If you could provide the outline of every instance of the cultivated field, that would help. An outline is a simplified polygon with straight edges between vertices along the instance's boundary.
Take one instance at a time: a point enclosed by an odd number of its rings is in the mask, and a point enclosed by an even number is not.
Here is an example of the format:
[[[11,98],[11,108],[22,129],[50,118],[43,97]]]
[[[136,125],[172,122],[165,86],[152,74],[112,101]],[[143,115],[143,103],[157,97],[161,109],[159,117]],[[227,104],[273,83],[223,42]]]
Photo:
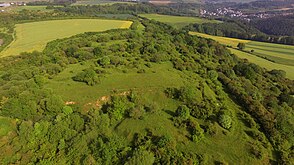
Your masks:
[[[42,11],[54,11],[52,10],[46,9],[47,6],[13,6],[8,8],[12,11],[30,10],[37,11],[39,10]]]
[[[218,36],[214,36],[202,33],[194,32],[190,32],[191,35],[195,35],[200,36],[205,38],[209,38],[217,41],[221,43],[221,44],[233,46],[231,47],[237,47],[238,43],[244,43],[246,44],[252,41],[248,40],[245,40],[233,38],[223,37]]]
[[[28,23],[21,24],[17,24],[15,29],[16,37],[14,41],[4,50],[0,54],[2,56],[18,55],[22,52],[42,51],[45,47],[48,42],[53,40],[58,39],[69,37],[80,33],[89,32],[96,32],[119,28],[129,28],[132,22],[128,21],[110,20],[92,19],[71,19],[69,20],[61,20],[47,21]]]
[[[153,14],[140,14],[141,17],[143,17],[147,18],[151,20],[155,20],[161,22],[181,28],[192,23],[199,23],[197,24],[206,23],[221,23],[220,21],[214,20],[210,20],[197,17],[192,17],[174,16],[167,15]]]
[[[276,69],[280,69],[286,71],[287,75],[288,78],[293,79],[294,79],[294,46],[285,45],[279,44],[267,43],[254,41],[237,39],[225,37],[214,36],[201,33],[194,32],[190,32],[190,34],[213,39],[225,45],[229,45],[236,49],[230,49],[230,50],[239,57],[248,59],[249,61],[257,64],[269,70]],[[237,50],[236,48],[239,42],[245,43],[246,48],[244,50],[249,51],[254,50],[254,52],[253,53],[249,53],[242,51]]]

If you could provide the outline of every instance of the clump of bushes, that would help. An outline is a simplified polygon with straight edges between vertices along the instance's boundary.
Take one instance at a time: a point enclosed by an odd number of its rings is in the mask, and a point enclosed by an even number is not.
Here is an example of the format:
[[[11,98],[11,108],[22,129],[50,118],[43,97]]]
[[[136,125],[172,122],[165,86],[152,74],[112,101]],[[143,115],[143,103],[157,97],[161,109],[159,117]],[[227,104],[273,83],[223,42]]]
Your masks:
[[[181,105],[183,106],[179,106],[176,111],[176,116],[182,119],[187,120],[190,116],[190,109],[185,105]]]
[[[226,129],[230,129],[232,125],[232,118],[228,115],[224,114],[220,116],[219,119],[219,123],[222,127]]]
[[[99,83],[99,79],[94,69],[95,68],[89,68],[87,69],[86,69],[79,73],[71,79],[75,80],[73,81],[84,82],[88,84],[88,85],[92,86],[98,83]]]
[[[189,127],[191,135],[191,139],[192,141],[197,143],[203,139],[204,137],[204,130],[202,129],[198,123],[198,122],[190,120],[189,123]]]

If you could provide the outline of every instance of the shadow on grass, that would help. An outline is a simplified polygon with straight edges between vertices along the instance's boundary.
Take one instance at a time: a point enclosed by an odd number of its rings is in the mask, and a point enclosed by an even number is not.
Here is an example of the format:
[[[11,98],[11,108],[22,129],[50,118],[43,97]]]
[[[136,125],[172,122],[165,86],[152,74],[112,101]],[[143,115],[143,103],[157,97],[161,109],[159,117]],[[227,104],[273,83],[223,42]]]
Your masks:
[[[168,110],[164,109],[166,110],[162,110],[171,116],[172,117],[176,116],[175,115],[175,112],[171,111],[172,110]]]

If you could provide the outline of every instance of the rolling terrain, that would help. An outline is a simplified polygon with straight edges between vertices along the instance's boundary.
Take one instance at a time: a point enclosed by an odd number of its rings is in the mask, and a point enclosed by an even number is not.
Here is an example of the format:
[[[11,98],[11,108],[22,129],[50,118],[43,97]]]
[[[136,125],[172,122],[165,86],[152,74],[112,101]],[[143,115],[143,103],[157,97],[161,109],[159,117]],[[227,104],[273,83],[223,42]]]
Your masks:
[[[5,51],[20,51],[0,58],[0,165],[17,164],[42,164],[46,165],[81,164],[125,165],[184,164],[210,165],[231,164],[257,165],[272,164],[291,164],[294,160],[294,113],[294,81],[287,78],[289,74],[277,69],[274,65],[294,67],[286,63],[292,60],[292,47],[222,37],[216,38],[181,28],[189,23],[211,21],[218,24],[221,22],[191,17],[180,17],[151,14],[146,15],[156,20],[150,20],[136,15],[153,12],[181,14],[170,8],[141,4],[117,4],[98,6],[67,6],[56,8],[50,13],[36,10],[22,11],[6,14],[0,13],[1,30],[3,39],[13,33],[16,25],[15,41]],[[242,52],[236,48],[239,43],[245,43],[245,48]],[[249,61],[237,57],[250,56]],[[265,66],[273,67],[273,70],[264,69]],[[112,20],[97,19],[103,16]],[[39,21],[48,19],[57,19],[53,21]],[[69,19],[74,17],[90,19]]]
[[[124,143],[122,147],[131,146],[136,136],[151,132],[153,137],[168,138],[166,142],[159,143],[155,138],[152,142],[165,149],[174,148],[174,153],[178,162],[198,160],[210,164],[217,162],[233,163],[238,161],[242,164],[260,164],[270,159],[274,159],[269,142],[261,135],[262,141],[257,141],[252,138],[250,132],[260,132],[254,127],[249,127],[241,115],[247,115],[228,95],[224,93],[220,83],[212,75],[211,80],[202,73],[201,67],[197,74],[188,69],[183,70],[177,67],[174,60],[178,59],[179,54],[170,40],[170,36],[163,31],[158,37],[147,42],[163,42],[157,50],[164,50],[166,46],[171,48],[169,53],[171,57],[164,55],[168,52],[158,51],[161,56],[154,56],[148,52],[152,50],[149,44],[143,57],[136,47],[126,47],[127,45],[140,44],[144,50],[142,38],[148,37],[147,32],[140,28],[134,31],[130,30],[117,30],[108,32],[80,34],[66,39],[51,41],[42,53],[46,56],[65,60],[59,64],[67,66],[57,71],[57,65],[53,63],[41,64],[47,72],[43,75],[49,77],[44,79],[40,88],[48,90],[57,95],[59,100],[54,104],[70,107],[75,111],[68,115],[79,114],[90,117],[92,113],[103,113],[103,109],[110,104],[114,105],[115,111],[106,108],[106,114],[110,116],[109,126],[104,126],[91,133],[106,134],[110,137],[118,136],[124,139],[119,141]],[[0,135],[7,135],[10,131],[12,137],[16,126],[11,112],[10,117],[0,118],[3,128]],[[233,121],[233,125],[226,129],[217,123],[217,118],[213,117],[212,112],[228,114]],[[185,118],[176,117],[177,109],[185,104],[194,109],[191,117]],[[165,93],[169,89],[177,89],[188,95],[181,98]],[[253,144],[259,146],[255,149],[263,155],[258,159],[250,152]],[[4,152],[3,157],[12,158],[14,152],[22,153],[26,150],[17,151],[13,146],[12,152]],[[157,33],[162,27],[144,22],[144,26],[155,26],[157,31],[148,32],[152,34]],[[37,53],[21,55],[25,58],[38,57]],[[115,163],[116,159],[103,158],[101,161],[105,163],[110,162]],[[195,124],[195,133],[190,131],[190,122]],[[78,79],[74,78],[86,72],[85,79]],[[22,163],[34,157],[21,158]],[[93,55],[94,48],[99,48],[98,54]],[[158,163],[169,158],[157,158]],[[58,137],[59,133],[55,133],[49,138]],[[86,154],[88,149],[82,152],[79,148],[78,153]],[[33,134],[28,136],[37,140],[38,138]],[[10,162],[4,158],[0,156],[1,161]],[[58,163],[59,159],[54,159],[50,161]],[[8,151],[9,148],[0,148],[4,151]],[[208,67],[217,67],[217,63]],[[84,120],[76,116],[77,121]],[[74,160],[78,160],[80,156],[75,156]],[[36,120],[28,115],[29,120]],[[180,153],[185,155],[185,158],[181,158]],[[85,126],[80,123],[77,128]],[[53,131],[51,127],[47,136]],[[92,70],[95,77],[90,76]],[[214,85],[220,86],[218,91]],[[61,115],[68,112],[62,110]],[[96,122],[104,122],[98,118]],[[145,142],[137,145],[145,146]],[[52,52],[55,52],[55,57],[52,57]],[[26,113],[18,117],[23,118]],[[201,111],[208,108],[210,111]],[[3,113],[7,110],[5,105]],[[150,111],[144,109],[151,107]],[[189,157],[194,154],[196,158]],[[129,106],[135,107],[129,110]],[[96,114],[95,118],[101,115]],[[146,107],[141,110],[141,106]],[[208,119],[211,114],[212,119]],[[36,140],[34,144],[39,144]],[[185,63],[184,67],[189,66]],[[47,101],[46,105],[51,104]],[[205,158],[197,158],[199,156]]]

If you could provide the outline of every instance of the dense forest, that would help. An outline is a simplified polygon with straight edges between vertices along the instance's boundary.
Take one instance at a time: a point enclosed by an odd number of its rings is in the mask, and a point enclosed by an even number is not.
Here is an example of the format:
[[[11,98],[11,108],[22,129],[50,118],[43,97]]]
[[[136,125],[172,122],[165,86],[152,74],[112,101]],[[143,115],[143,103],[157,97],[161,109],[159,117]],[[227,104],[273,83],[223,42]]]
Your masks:
[[[266,19],[254,20],[252,23],[253,25],[261,31],[267,34],[271,35],[290,36],[294,36],[294,15],[291,15],[287,16],[279,16]]]
[[[1,58],[0,65],[0,119],[2,126],[0,138],[0,160],[1,164],[147,164],[225,164],[243,161],[244,164],[291,164],[294,160],[294,113],[294,81],[285,78],[285,72],[280,70],[269,71],[247,61],[238,58],[223,46],[212,40],[192,36],[185,30],[176,29],[166,24],[135,17],[131,28],[97,33],[91,32],[53,41],[48,44],[43,52],[22,53],[21,55]],[[88,98],[108,79],[119,75],[123,77],[155,75],[160,79],[151,86],[152,79],[147,79],[147,86],[140,88],[115,89],[115,86],[102,98],[91,103],[81,101]],[[95,7],[93,6],[60,8],[65,12],[57,12],[56,18],[91,15],[104,11],[108,7]],[[1,21],[9,20],[8,28],[21,21],[21,16],[29,21],[50,18],[46,13],[23,11],[30,14],[2,17]],[[64,88],[71,87],[72,83],[83,88],[79,89],[66,90],[64,94],[79,98],[74,102],[65,99],[65,96],[59,93]],[[50,84],[60,76],[62,81],[69,77],[70,84]],[[176,77],[178,82],[171,85],[164,85],[166,77]],[[121,8],[122,13],[130,13],[137,8],[131,5],[127,9]],[[84,89],[91,89],[85,96],[79,93]],[[118,5],[108,12],[117,13],[116,9],[123,6]],[[134,83],[142,84],[146,82],[136,78]],[[148,12],[149,8],[139,7],[137,9]],[[229,141],[233,136],[235,142],[233,146]],[[118,79],[120,84],[123,79]]]
[[[184,28],[187,30],[195,31],[212,35],[229,37],[236,38],[253,40],[257,41],[277,43],[283,44],[294,45],[294,36],[283,36],[286,35],[291,35],[293,32],[293,27],[288,27],[292,24],[290,21],[288,25],[288,21],[281,19],[277,22],[270,22],[266,20],[262,20],[254,22],[253,24],[241,21],[224,19],[222,23],[217,24],[213,23],[196,24],[192,24]],[[274,33],[275,29],[280,29],[275,32]],[[287,26],[283,26],[286,22]],[[283,24],[278,22],[285,22]]]
[[[257,0],[259,1],[255,1],[248,3],[244,3],[236,4],[236,6],[240,9],[271,9],[292,7],[293,1],[291,0]]]
[[[184,10],[186,9],[180,4],[177,4],[169,6],[159,6],[148,3],[139,3],[135,5],[121,4],[105,5],[79,6],[68,6],[61,8],[57,7],[53,7],[55,10],[60,11],[67,13],[81,14],[83,15],[94,16],[97,14],[131,14],[136,13],[134,14],[143,13],[154,13],[172,15],[178,15],[181,13],[186,14],[184,15],[192,14],[196,15],[196,13],[192,11],[188,10]]]

